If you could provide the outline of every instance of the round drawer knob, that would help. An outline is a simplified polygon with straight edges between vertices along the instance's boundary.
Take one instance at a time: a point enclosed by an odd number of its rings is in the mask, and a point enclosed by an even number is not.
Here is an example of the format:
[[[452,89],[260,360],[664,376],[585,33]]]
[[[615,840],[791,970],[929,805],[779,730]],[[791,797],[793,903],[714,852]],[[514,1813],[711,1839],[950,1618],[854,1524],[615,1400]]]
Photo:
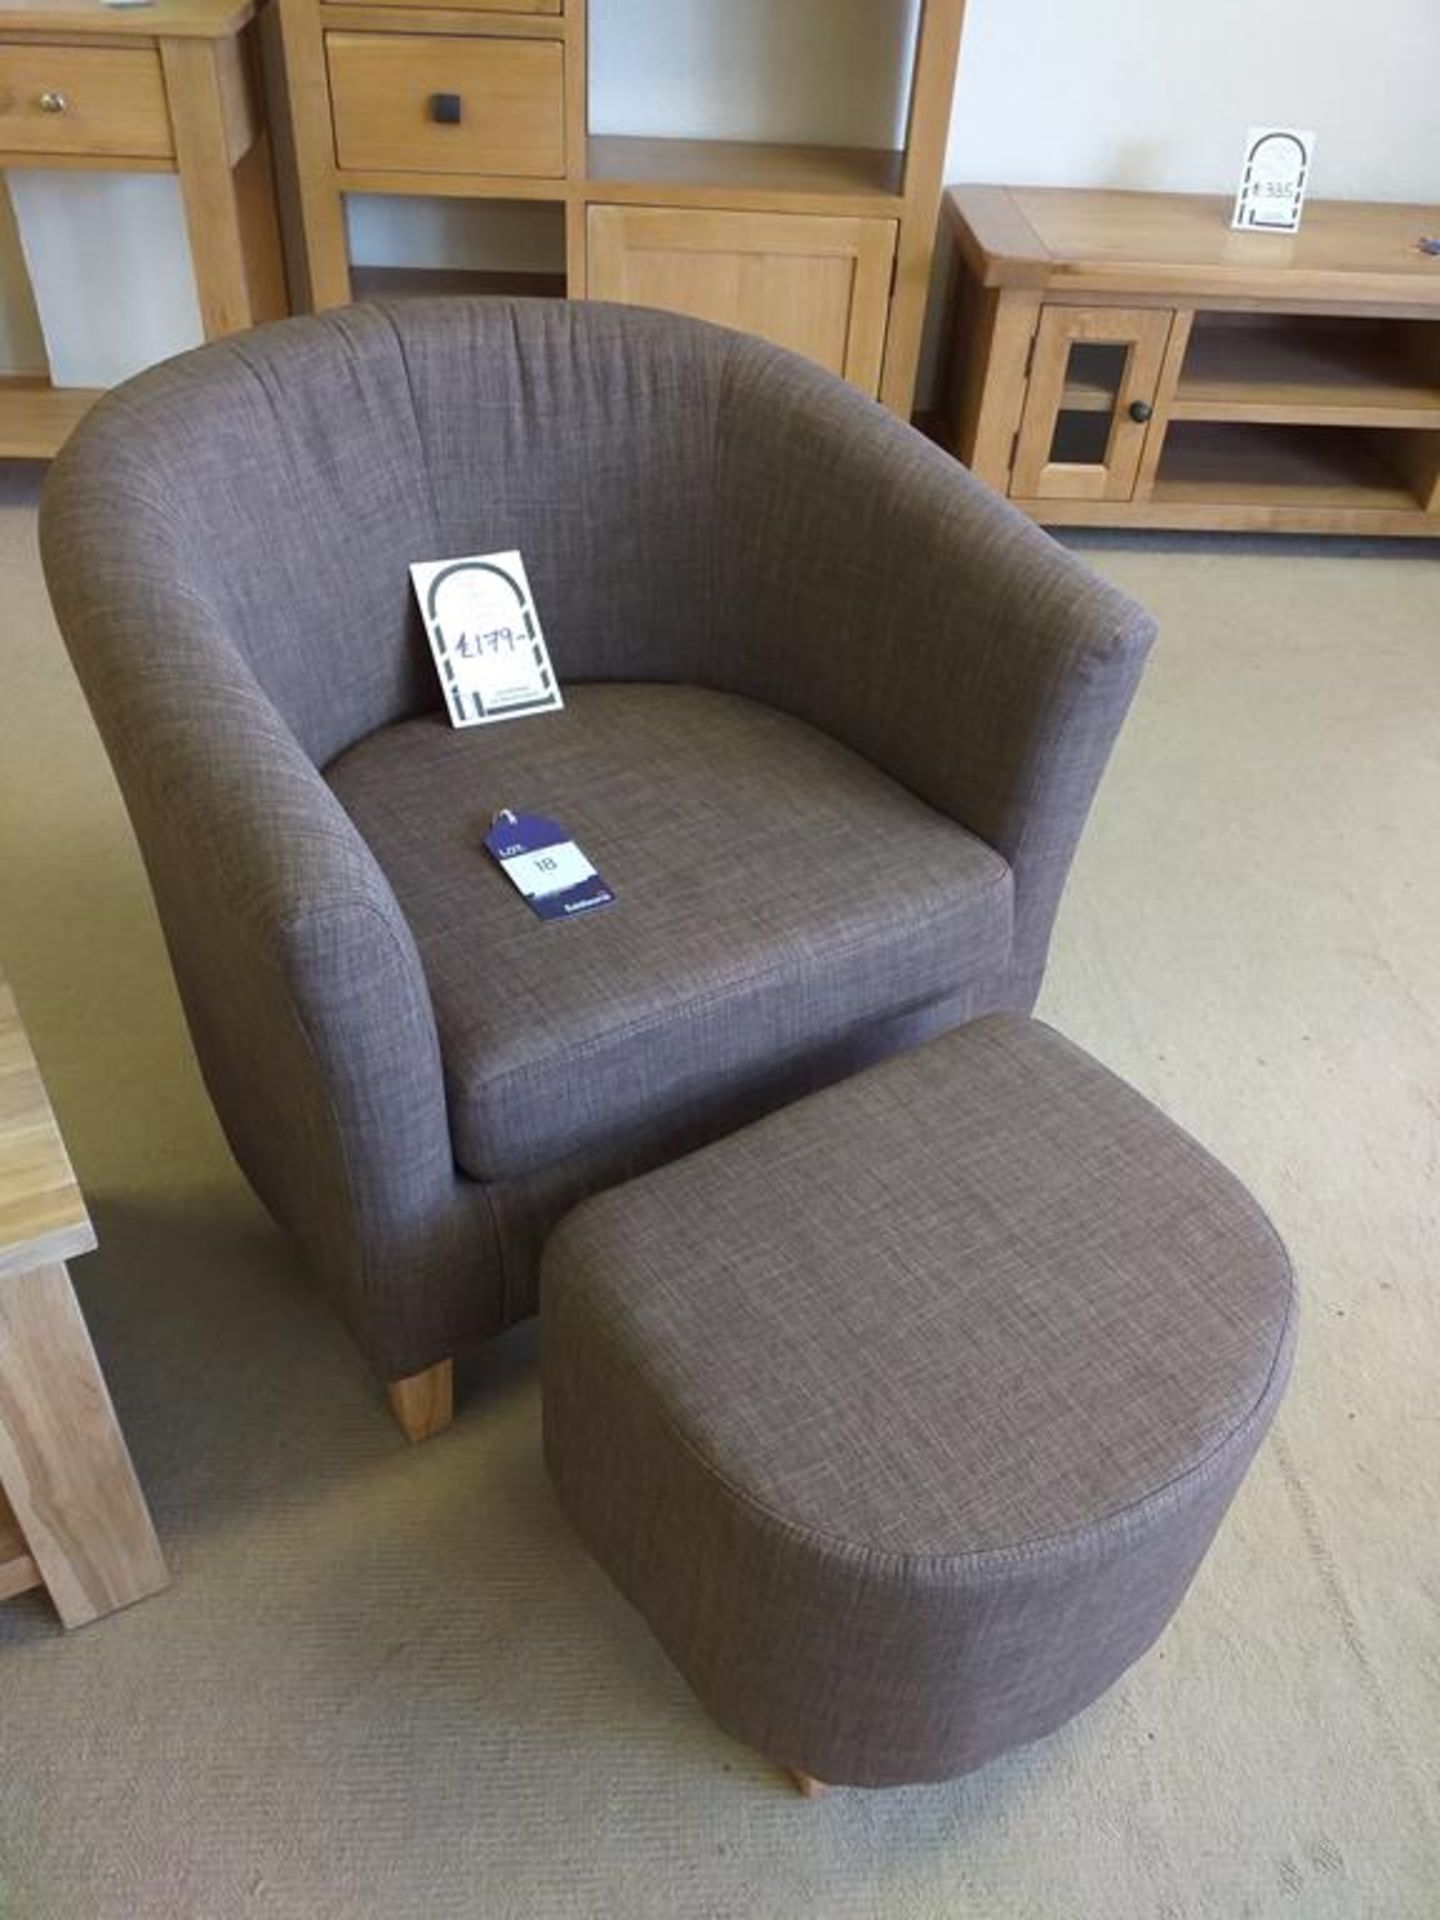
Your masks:
[[[38,95],[38,105],[41,111],[50,114],[63,114],[68,110],[69,102],[64,93],[56,90],[47,90]]]
[[[1138,424],[1144,424],[1151,419],[1153,412],[1153,406],[1146,401],[1137,399],[1131,403],[1128,409],[1129,417]]]

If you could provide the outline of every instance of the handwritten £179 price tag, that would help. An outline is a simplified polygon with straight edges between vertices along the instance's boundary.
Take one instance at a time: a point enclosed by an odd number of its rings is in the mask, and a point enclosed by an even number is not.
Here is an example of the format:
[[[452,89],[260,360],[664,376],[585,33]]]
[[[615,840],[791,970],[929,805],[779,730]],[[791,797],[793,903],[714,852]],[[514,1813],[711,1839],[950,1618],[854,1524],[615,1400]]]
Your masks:
[[[439,561],[412,563],[410,572],[453,725],[472,726],[559,709],[564,704],[537,614],[522,557],[514,550]]]

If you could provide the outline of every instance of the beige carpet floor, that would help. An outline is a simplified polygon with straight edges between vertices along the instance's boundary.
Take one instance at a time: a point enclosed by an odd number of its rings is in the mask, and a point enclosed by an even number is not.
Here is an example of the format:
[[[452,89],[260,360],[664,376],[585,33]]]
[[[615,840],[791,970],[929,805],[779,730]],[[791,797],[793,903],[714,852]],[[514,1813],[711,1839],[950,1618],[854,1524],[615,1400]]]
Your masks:
[[[34,473],[11,468],[0,484],[0,941],[91,1202],[102,1244],[75,1272],[169,1555],[175,1583],[165,1596],[67,1639],[34,1595],[0,1608],[0,1913],[8,1920],[428,1920],[595,1916],[599,1920],[1052,1920],[1423,1920],[1440,1914],[1440,1232],[1440,574],[1433,549],[1087,540],[1090,561],[1158,611],[1164,636],[1101,800],[1064,911],[1043,1010],[1214,1146],[1267,1202],[1296,1255],[1306,1300],[1298,1374],[1277,1428],[1173,1629],[1109,1697],[1051,1740],[944,1788],[802,1801],[709,1725],[641,1625],[582,1555],[553,1506],[538,1462],[533,1343],[525,1330],[488,1358],[452,1433],[414,1453],[399,1441],[363,1368],[229,1163],[191,1062],[132,839],[49,617],[34,555]]]

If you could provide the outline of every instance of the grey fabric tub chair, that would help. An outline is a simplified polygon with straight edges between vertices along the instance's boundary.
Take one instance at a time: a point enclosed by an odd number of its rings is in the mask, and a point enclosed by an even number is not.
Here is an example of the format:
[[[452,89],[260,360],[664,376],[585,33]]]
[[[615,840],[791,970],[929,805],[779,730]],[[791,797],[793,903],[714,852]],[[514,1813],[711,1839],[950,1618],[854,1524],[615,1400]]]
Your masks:
[[[538,1255],[549,1228],[579,1199],[949,1026],[1034,1002],[1060,892],[1094,791],[1153,637],[1150,620],[904,424],[808,363],[750,338],[662,314],[578,303],[450,300],[371,305],[285,322],[197,350],[129,382],[98,405],[52,468],[41,509],[44,568],[61,627],[119,779],[146,862],[199,1060],[234,1153],[263,1201],[295,1238],[383,1382],[405,1431],[418,1438],[450,1419],[451,1357],[535,1310]],[[456,732],[445,720],[406,571],[412,560],[521,549],[568,703],[563,713]],[[616,905],[572,924],[540,924],[485,857],[480,840],[507,805],[559,817],[617,891]]]

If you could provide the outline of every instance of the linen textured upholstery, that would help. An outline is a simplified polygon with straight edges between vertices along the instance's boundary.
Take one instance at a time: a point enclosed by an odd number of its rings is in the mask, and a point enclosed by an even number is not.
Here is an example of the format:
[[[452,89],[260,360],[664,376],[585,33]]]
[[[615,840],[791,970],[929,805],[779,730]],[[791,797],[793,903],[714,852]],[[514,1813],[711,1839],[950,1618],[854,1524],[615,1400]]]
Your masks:
[[[499,728],[477,764],[472,736],[437,714],[371,735],[332,766],[330,780],[391,880],[424,959],[439,1031],[457,1162],[474,1178],[499,1179],[602,1144],[611,1132],[682,1114],[721,1116],[745,1085],[762,1086],[785,1061],[801,1059],[819,1035],[850,1033],[898,1008],[926,1008],[953,992],[956,981],[1000,973],[1011,951],[1011,871],[998,855],[827,736],[768,707],[696,688],[605,685],[574,688],[566,712],[543,723],[543,780],[582,847],[604,850],[603,873],[622,905],[576,926],[541,933],[505,884],[475,885],[476,844],[499,807],[537,800],[534,735],[525,725]]]
[[[578,1197],[980,1011],[1032,1003],[1063,876],[1152,635],[1149,619],[903,425],[816,368],[760,342],[672,316],[579,303],[442,300],[359,306],[217,342],[140,376],[99,403],[52,468],[42,506],[42,556],[61,627],[120,781],[143,850],[202,1068],[237,1158],[275,1215],[295,1233],[378,1370],[397,1379],[534,1309],[536,1252],[546,1230]],[[440,874],[413,857],[418,790],[398,746],[423,744],[452,797],[469,785],[476,820],[506,768],[529,768],[524,803],[564,818],[566,759],[576,761],[573,827],[670,811],[671,835],[586,849],[630,889],[610,917],[541,929],[470,842],[467,909],[452,921]],[[572,711],[448,739],[407,572],[411,560],[520,547]],[[724,809],[692,795],[687,758],[757,755],[766,725],[785,759],[766,791],[822,818],[837,862],[839,788],[853,785],[855,874],[826,920],[808,876],[785,921],[774,881],[721,890],[658,882],[680,856],[687,809],[719,837]],[[602,1099],[625,1082],[618,1046],[600,1079],[543,1073],[585,1021],[579,993],[595,950],[628,941],[650,911],[676,965],[667,989],[660,950],[606,1002],[618,1022],[670,999],[676,1023],[630,1065],[650,1092],[606,1124]],[[484,1033],[487,1014],[459,1009],[446,941],[470,937],[526,959],[544,1034]],[[898,916],[933,935],[892,968],[877,930],[889,897],[864,828],[869,816],[905,825],[930,865]],[[730,988],[748,959],[791,969],[785,1003],[734,1001],[749,1037],[691,1020],[723,972]],[[847,981],[829,942],[850,911],[870,929]],[[622,764],[606,771],[574,745],[603,714]],[[645,786],[648,753],[669,754],[666,784]],[[800,960],[827,949],[811,993]],[[802,765],[818,783],[803,805],[795,798]],[[477,997],[490,956],[471,955]]]
[[[554,1234],[544,1256],[541,1345],[546,1457],[563,1505],[597,1558],[644,1615],[716,1720],[742,1740],[823,1780],[878,1786],[949,1777],[1049,1731],[1090,1702],[1155,1640],[1182,1597],[1283,1393],[1294,1339],[1294,1291],[1287,1257],[1260,1208],[1228,1172],[1131,1089],[1049,1029],[1008,1014],[984,1019],[808,1098],[705,1150],[582,1205]]]

